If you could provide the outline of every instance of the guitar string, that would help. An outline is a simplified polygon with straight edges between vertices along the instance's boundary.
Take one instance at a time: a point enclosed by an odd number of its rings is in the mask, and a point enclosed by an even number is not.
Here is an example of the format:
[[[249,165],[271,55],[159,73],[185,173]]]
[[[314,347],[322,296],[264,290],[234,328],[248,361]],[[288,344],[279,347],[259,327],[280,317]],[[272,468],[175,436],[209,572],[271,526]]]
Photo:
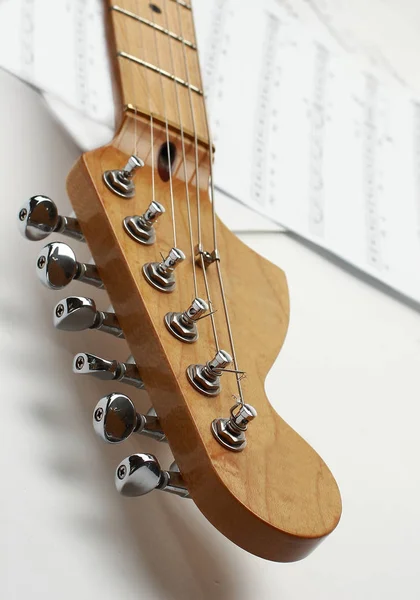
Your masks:
[[[179,4],[176,4],[177,10],[178,22],[180,33],[182,40],[183,58],[186,75],[186,80],[188,84],[188,95],[193,127],[194,141],[195,172],[196,178],[197,219],[198,241],[199,247],[201,251],[201,212],[200,193],[199,170],[198,139],[195,113],[190,85],[190,76],[183,30],[182,21]],[[200,253],[201,270],[202,268],[207,299],[210,310],[210,316],[216,350],[217,353],[220,349],[214,313],[215,314],[213,303],[211,299],[210,288],[206,271],[206,267],[202,253]]]
[[[196,268],[195,259],[192,224],[188,177],[186,156],[185,147],[184,129],[181,110],[178,85],[176,81],[174,81],[176,100],[177,108],[179,119],[181,140],[183,168],[185,181],[185,188],[187,211],[188,222],[190,242],[191,255],[193,274],[194,297],[198,297],[198,292]],[[169,51],[171,60],[171,72],[175,74],[175,69],[174,58],[172,49],[173,45],[170,38],[168,38]],[[166,29],[169,31],[169,26],[167,8],[167,0],[164,0],[164,9]]]
[[[156,201],[155,200],[155,177],[154,144],[154,129],[153,112],[151,104],[151,98],[150,93],[148,72],[147,69],[144,69],[144,73],[146,88],[146,93],[149,111],[150,115],[150,134],[151,172],[152,194],[152,202]],[[144,37],[141,24],[139,26],[139,37],[141,48],[141,52],[145,57],[145,50]],[[135,111],[135,137],[136,135],[137,106],[135,105],[134,109]],[[139,4],[138,0],[135,0],[135,6],[138,11],[139,8]],[[137,147],[137,136],[136,138],[136,149]],[[137,13],[140,14],[140,11]]]
[[[218,259],[219,255],[217,237],[217,226],[215,204],[213,169],[213,144],[211,136],[210,127],[205,101],[203,98],[204,106],[204,112],[209,145],[209,161],[210,183],[210,192],[212,207],[212,219],[213,235],[214,251],[216,255],[216,265],[223,306],[230,345],[232,353],[232,357],[236,373],[236,378],[239,396],[238,403],[242,405],[244,404],[241,380],[244,372],[239,369],[234,342],[233,335],[225,291],[220,260]],[[178,20],[179,18],[179,7],[177,2],[178,12]],[[183,39],[182,29],[181,29],[181,35]],[[194,28],[194,20],[193,25]]]
[[[163,83],[163,77],[159,76],[160,85],[163,103],[165,124],[166,140],[168,163],[170,190],[171,211],[173,231],[173,240],[174,248],[177,248],[176,219],[175,214],[172,173],[172,165],[169,135],[169,128],[167,114],[166,98],[165,97]],[[153,27],[154,42],[156,54],[156,67],[161,68],[156,29],[157,28]],[[152,23],[155,25],[154,14],[153,8],[151,8]]]

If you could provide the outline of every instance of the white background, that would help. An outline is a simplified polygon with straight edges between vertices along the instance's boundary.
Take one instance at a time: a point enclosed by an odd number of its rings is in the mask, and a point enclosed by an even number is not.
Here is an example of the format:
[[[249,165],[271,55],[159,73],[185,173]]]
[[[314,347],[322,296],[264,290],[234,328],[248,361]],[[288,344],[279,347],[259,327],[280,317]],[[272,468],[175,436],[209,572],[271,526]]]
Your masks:
[[[75,335],[55,332],[52,325],[51,309],[64,294],[43,289],[35,277],[35,258],[41,246],[20,238],[15,218],[19,207],[28,196],[42,192],[55,198],[63,214],[70,210],[64,191],[65,176],[80,152],[50,118],[38,95],[10,76],[0,73],[0,161],[2,177],[2,206],[0,312],[2,404],[1,417],[1,453],[2,493],[0,497],[1,540],[0,571],[3,597],[8,600],[39,599],[198,599],[255,600],[320,598],[333,600],[419,598],[420,506],[418,369],[420,354],[420,325],[418,313],[283,234],[242,234],[246,243],[286,270],[290,288],[292,317],[287,342],[266,383],[271,401],[284,418],[306,438],[326,460],[338,480],[343,496],[343,518],[338,528],[307,560],[287,565],[265,562],[239,549],[213,529],[190,502],[157,492],[140,499],[121,499],[113,489],[114,466],[134,448],[155,452],[168,465],[169,451],[150,441],[137,440],[117,448],[104,446],[91,432],[91,411],[100,396],[116,387],[74,376],[71,371],[72,354],[85,350],[123,359],[128,353],[124,343],[93,332]],[[83,285],[74,283],[70,292],[92,294]],[[103,291],[94,295],[103,310],[108,302]],[[139,407],[147,409],[147,399],[137,396]],[[78,256],[84,258],[82,245],[73,244]]]

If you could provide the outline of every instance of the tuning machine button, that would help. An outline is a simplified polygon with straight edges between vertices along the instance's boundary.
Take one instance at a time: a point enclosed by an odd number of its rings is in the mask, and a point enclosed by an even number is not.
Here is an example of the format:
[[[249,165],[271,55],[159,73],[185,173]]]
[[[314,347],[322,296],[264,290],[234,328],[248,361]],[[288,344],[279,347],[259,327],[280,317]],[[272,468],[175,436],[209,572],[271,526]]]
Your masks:
[[[117,195],[126,199],[132,198],[135,194],[135,186],[133,178],[138,169],[144,167],[144,163],[141,159],[134,155],[131,155],[123,169],[108,170],[104,172],[103,177],[105,183],[110,190]]]
[[[213,359],[204,364],[196,364],[190,365],[187,369],[187,378],[193,387],[202,394],[210,396],[215,396],[219,394],[221,390],[220,378],[224,370],[232,361],[231,357],[225,350],[219,350]]]
[[[199,320],[208,309],[207,303],[203,300],[199,298],[195,298],[189,308],[183,312],[170,312],[165,315],[164,320],[166,326],[172,335],[183,342],[192,343],[196,341],[199,336],[196,322]]]
[[[20,230],[23,236],[32,241],[39,241],[44,239],[53,232],[65,235],[79,241],[85,241],[84,237],[77,219],[59,215],[55,203],[48,197],[42,195],[38,195],[30,198],[28,202],[21,208],[18,214]]]
[[[154,225],[160,216],[165,213],[165,209],[162,204],[153,200],[143,215],[126,217],[123,222],[124,229],[132,239],[142,244],[149,245],[153,244],[156,239],[156,235]]]
[[[185,260],[185,255],[179,248],[172,248],[166,258],[161,262],[154,262],[146,263],[143,267],[143,273],[147,281],[155,288],[164,292],[172,292],[175,288],[175,278],[174,271],[178,264],[184,260]]]
[[[141,379],[137,368],[132,357],[129,358],[127,362],[119,362],[115,360],[108,360],[89,353],[78,353],[73,360],[73,372],[77,374],[89,374],[94,376],[99,379],[106,380],[113,380],[128,384],[141,389],[145,388],[143,381]]]
[[[140,454],[134,454],[128,457],[119,464],[116,470],[115,479],[116,489],[124,496],[131,497],[142,496],[156,489],[158,489],[184,497],[189,497],[189,493],[186,487],[179,470],[172,469],[167,471],[162,470],[157,458],[151,454],[142,453]]]
[[[92,329],[105,332],[122,339],[124,335],[120,327],[115,313],[99,311],[96,308],[95,302],[89,298],[77,296],[69,296],[60,301],[55,307],[53,313],[53,317],[54,325],[57,329],[67,331],[80,331],[88,329]]]
[[[137,412],[133,403],[129,397],[125,395],[116,393],[111,393],[100,400],[96,406],[93,413],[93,427],[98,436],[103,440],[110,443],[119,443],[125,441],[134,433],[145,435],[161,442],[167,442],[166,437],[161,429],[159,421],[153,408],[149,410],[147,414],[141,414]]]
[[[58,290],[63,288],[70,283],[73,279],[78,280],[98,288],[102,288],[105,286],[99,276],[96,266],[91,264],[78,262],[74,252],[67,244],[59,242],[53,242],[48,244],[42,249],[37,258],[37,273],[40,280],[48,289]]]
[[[230,418],[219,418],[212,421],[211,428],[212,432],[217,441],[223,446],[228,449],[237,452],[243,450],[247,444],[245,436],[248,424],[257,417],[257,412],[254,407],[248,404],[239,404],[234,405],[230,411],[231,414]]]

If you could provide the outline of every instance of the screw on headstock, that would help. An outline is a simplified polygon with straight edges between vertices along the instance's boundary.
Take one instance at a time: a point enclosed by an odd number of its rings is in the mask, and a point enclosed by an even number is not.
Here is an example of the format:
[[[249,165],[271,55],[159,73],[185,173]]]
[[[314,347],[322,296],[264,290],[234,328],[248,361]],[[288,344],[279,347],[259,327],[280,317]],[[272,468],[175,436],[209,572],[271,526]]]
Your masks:
[[[122,480],[126,476],[127,470],[126,466],[124,465],[122,465],[118,467],[117,471],[117,475],[118,479]]]
[[[85,363],[85,359],[83,356],[79,356],[76,360],[75,362],[75,366],[77,370],[81,370],[83,367]]]

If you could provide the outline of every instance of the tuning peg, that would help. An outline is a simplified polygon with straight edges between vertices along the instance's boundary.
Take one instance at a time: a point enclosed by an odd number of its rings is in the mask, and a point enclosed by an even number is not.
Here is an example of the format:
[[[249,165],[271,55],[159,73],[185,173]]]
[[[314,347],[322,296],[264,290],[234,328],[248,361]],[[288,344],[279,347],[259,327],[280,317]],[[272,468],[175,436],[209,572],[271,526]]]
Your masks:
[[[153,438],[158,441],[167,441],[165,436],[162,430],[154,409],[150,409],[146,415],[137,413],[133,403],[129,397],[125,395],[116,393],[111,393],[100,400],[96,406],[93,413],[93,427],[98,436],[104,441],[112,443],[119,443],[124,441],[134,433],[145,435]]]
[[[21,208],[18,214],[20,230],[23,236],[32,241],[39,241],[44,239],[53,232],[61,233],[79,241],[85,241],[78,222],[76,218],[62,216],[58,214],[57,208],[54,202],[48,197],[42,195],[38,195],[30,198],[28,202]]]
[[[128,457],[120,463],[116,470],[115,479],[116,489],[123,495],[129,497],[142,496],[156,489],[158,489],[184,497],[189,497],[189,493],[182,478],[178,470],[162,470],[156,457],[151,454],[142,453],[140,454],[134,454]]]
[[[87,353],[78,353],[73,360],[73,372],[77,374],[89,374],[94,376],[99,379],[106,380],[114,380],[131,385],[140,389],[145,389],[143,381],[141,379],[133,358],[131,356],[125,363],[114,360],[109,360]]]
[[[95,302],[90,298],[74,296],[70,296],[60,301],[54,308],[53,317],[54,326],[59,330],[70,331],[81,331],[87,329],[93,329],[105,332],[119,338],[124,338],[124,335],[120,327],[115,313],[99,311],[96,308]]]
[[[59,242],[53,242],[46,245],[39,254],[37,260],[37,273],[40,280],[48,289],[58,290],[63,288],[70,283],[73,279],[78,280],[98,288],[102,288],[105,286],[99,276],[96,266],[91,264],[78,262],[73,251],[67,244]]]

